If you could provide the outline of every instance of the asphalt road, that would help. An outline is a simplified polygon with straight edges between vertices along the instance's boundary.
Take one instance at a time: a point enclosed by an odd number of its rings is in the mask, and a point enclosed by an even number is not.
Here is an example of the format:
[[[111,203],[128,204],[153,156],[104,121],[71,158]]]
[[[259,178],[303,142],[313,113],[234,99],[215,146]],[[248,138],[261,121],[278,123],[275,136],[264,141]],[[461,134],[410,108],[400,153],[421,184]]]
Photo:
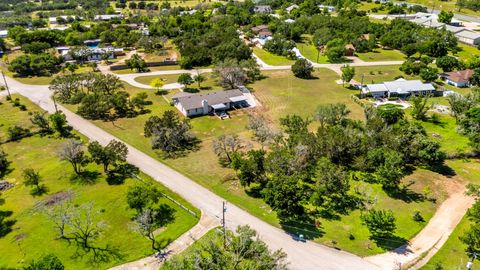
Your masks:
[[[379,270],[379,267],[355,255],[323,246],[309,241],[304,243],[296,241],[282,230],[268,224],[234,205],[227,204],[226,223],[229,228],[233,229],[240,225],[248,225],[257,231],[261,239],[267,243],[272,250],[281,249],[287,253],[290,269],[307,270]],[[183,197],[201,210],[207,215],[217,217],[221,216],[223,199],[185,176],[154,159],[128,144],[129,153],[127,161],[137,166],[145,173],[149,175]],[[6,78],[12,90],[28,98],[49,112],[54,112],[54,105],[50,97],[51,93],[46,86],[35,86],[22,84],[10,78]],[[113,139],[118,139],[79,116],[59,105],[58,108],[64,112],[70,125],[90,139],[106,144]]]

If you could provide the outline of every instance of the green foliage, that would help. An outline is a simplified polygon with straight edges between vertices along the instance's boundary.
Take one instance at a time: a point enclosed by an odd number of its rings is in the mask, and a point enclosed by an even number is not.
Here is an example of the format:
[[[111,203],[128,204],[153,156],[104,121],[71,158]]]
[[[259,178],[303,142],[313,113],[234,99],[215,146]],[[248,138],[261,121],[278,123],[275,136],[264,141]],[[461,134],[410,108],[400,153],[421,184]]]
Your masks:
[[[8,170],[8,166],[9,168],[10,163],[7,158],[7,153],[0,149],[0,177],[3,177],[6,173]]]
[[[265,158],[266,152],[263,150],[249,150],[245,156],[239,155],[241,154],[237,152],[232,155],[232,168],[238,171],[238,176],[241,185],[247,187],[254,183],[264,186],[267,182],[267,178],[265,174]]]
[[[355,68],[348,65],[341,69],[342,73],[342,83],[349,82],[352,80],[355,75]]]
[[[136,70],[138,72],[146,72],[149,70],[146,63],[144,59],[143,59],[137,54],[135,54],[125,61],[126,65],[132,70]]]
[[[427,119],[427,113],[429,109],[428,100],[430,98],[426,97],[415,96],[410,98],[410,102],[412,103],[412,109],[411,114],[414,119],[423,121]]]
[[[158,202],[163,195],[155,186],[142,184],[140,185],[136,185],[129,188],[127,194],[127,202],[130,208],[136,210],[137,215],[143,212],[145,209],[154,207]]]
[[[115,166],[119,163],[126,162],[126,158],[128,153],[128,147],[123,143],[115,140],[111,140],[105,147],[101,146],[98,142],[95,141],[89,144],[88,148],[92,161],[99,165],[103,165],[104,170],[105,174],[109,172],[109,166],[111,165]]]
[[[50,125],[49,119],[45,116],[47,114],[44,112],[34,112],[32,117],[30,119],[33,125],[37,126],[40,130],[40,133],[44,134],[48,134],[52,132],[53,131],[51,126]]]
[[[470,79],[469,78],[469,83],[474,86],[480,86],[480,68],[476,68],[473,73]]]
[[[377,109],[377,114],[389,125],[397,123],[400,120],[404,118],[404,112],[403,107],[392,104],[387,104],[385,105],[379,106]]]
[[[237,228],[235,234],[231,231],[227,230],[225,235],[217,233],[205,241],[201,240],[200,246],[194,249],[185,256],[177,256],[166,262],[163,268],[167,270],[183,270],[206,269],[231,269],[235,268],[242,269],[269,270],[283,270],[287,269],[286,254],[280,250],[271,252],[266,244],[260,240],[256,232],[247,226],[242,226]]]
[[[345,42],[341,39],[333,39],[326,44],[327,48],[325,53],[328,59],[331,63],[334,63],[341,62],[344,58],[346,50],[345,47]]]
[[[66,115],[62,113],[64,112],[59,111],[50,115],[49,118],[51,125],[53,131],[58,133],[61,137],[69,137],[73,128],[69,126],[67,121],[66,119]]]
[[[39,54],[28,54],[22,55],[12,60],[8,69],[14,72],[21,76],[30,76],[34,75],[39,76],[43,75],[48,76],[58,71],[58,68],[61,61],[60,59],[50,54],[44,53]]]
[[[294,75],[299,78],[308,79],[312,77],[313,67],[313,65],[307,60],[302,58],[302,59],[295,60],[297,61],[292,65],[291,69]]]
[[[52,47],[51,46],[49,43],[45,42],[44,42],[35,41],[30,43],[22,45],[22,49],[25,53],[30,54],[39,54],[44,52],[48,49]]]
[[[447,55],[447,56],[438,57],[435,62],[437,66],[443,70],[445,72],[449,72],[459,67],[460,65],[460,63],[458,59],[452,56]]]
[[[17,141],[29,135],[30,135],[30,130],[22,127],[18,125],[13,125],[15,126],[10,127],[7,129],[8,139],[10,141]]]
[[[439,22],[449,24],[451,21],[454,15],[452,11],[446,11],[442,10],[438,15],[438,20]]]
[[[268,40],[263,47],[266,50],[274,54],[278,55],[285,56],[290,59],[296,59],[295,54],[292,50],[295,46],[294,42],[285,38],[280,35],[274,35],[272,39]]]
[[[38,260],[30,262],[30,263],[22,269],[26,270],[64,270],[64,266],[58,257],[52,254],[48,254],[39,258]]]
[[[428,67],[427,67],[420,70],[420,76],[424,81],[429,82],[435,81],[438,77],[438,71],[436,68]]]
[[[186,86],[187,87],[194,82],[194,81],[190,73],[183,73],[181,74],[180,74],[177,80],[177,82]]]
[[[23,170],[23,172],[24,182],[25,186],[32,186],[31,192],[29,192],[33,195],[41,195],[46,192],[46,188],[45,186],[41,184],[42,178],[38,172],[33,169],[29,168]]]
[[[372,236],[382,238],[387,238],[392,236],[396,228],[396,220],[391,210],[378,210],[372,209],[362,214],[362,219],[363,223],[367,226]]]

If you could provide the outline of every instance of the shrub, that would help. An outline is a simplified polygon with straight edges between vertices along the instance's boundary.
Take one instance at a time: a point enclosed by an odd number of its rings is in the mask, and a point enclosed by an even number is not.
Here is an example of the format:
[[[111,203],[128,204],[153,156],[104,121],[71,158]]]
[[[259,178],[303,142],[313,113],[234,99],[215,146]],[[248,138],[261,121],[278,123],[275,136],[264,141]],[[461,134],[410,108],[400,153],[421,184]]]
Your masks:
[[[396,228],[396,220],[391,210],[378,210],[372,209],[362,215],[361,218],[363,223],[367,226],[372,236],[386,238],[391,237]]]
[[[413,220],[417,222],[423,222],[425,221],[423,217],[420,213],[419,211],[415,211],[415,212],[413,216]]]

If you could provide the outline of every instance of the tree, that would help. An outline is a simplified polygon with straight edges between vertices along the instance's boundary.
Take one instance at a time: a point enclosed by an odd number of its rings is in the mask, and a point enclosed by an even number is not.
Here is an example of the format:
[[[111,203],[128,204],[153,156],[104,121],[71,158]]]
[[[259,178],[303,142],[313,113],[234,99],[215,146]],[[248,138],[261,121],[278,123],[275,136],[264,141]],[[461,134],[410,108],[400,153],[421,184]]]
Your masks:
[[[379,106],[377,109],[377,114],[384,120],[386,124],[391,125],[396,123],[400,120],[404,118],[404,111],[402,107],[394,104],[387,104],[385,105]]]
[[[27,186],[32,186],[32,188],[30,193],[33,195],[41,195],[46,192],[46,188],[45,186],[41,184],[42,178],[38,172],[31,168],[28,168],[23,170],[24,184]]]
[[[142,212],[149,207],[153,207],[159,200],[163,195],[155,186],[144,184],[136,185],[129,188],[127,192],[127,203],[131,209],[136,210],[138,216]]]
[[[64,112],[59,111],[50,115],[49,118],[53,131],[57,132],[61,137],[68,137],[71,135],[72,127],[68,125],[68,123],[66,119],[66,115],[62,113]]]
[[[26,270],[65,270],[64,266],[59,258],[52,254],[48,254],[48,255],[43,256],[38,259],[31,262],[22,269]]]
[[[343,60],[343,59],[345,55],[345,44],[343,40],[337,38],[332,40],[327,43],[327,48],[325,53],[328,59],[331,63],[337,63]]]
[[[428,104],[429,96],[425,97],[415,96],[416,97],[411,97],[410,100],[412,104],[412,109],[411,114],[414,119],[419,120],[426,120],[429,107]]]
[[[407,44],[401,48],[401,50],[407,57],[408,58],[413,55],[417,52],[417,48],[415,44]]]
[[[289,268],[286,262],[286,254],[280,250],[271,252],[266,244],[262,241],[254,230],[247,226],[241,226],[237,228],[235,233],[229,230],[226,231],[226,236],[218,232],[186,256],[177,256],[166,262],[163,267],[167,270],[183,270],[206,269],[228,269],[273,270],[285,270]]]
[[[470,79],[469,78],[469,83],[473,86],[480,86],[480,68],[476,68],[473,73]]]
[[[130,57],[131,58],[126,60],[126,64],[131,70],[135,70],[138,72],[146,72],[149,70],[146,63],[144,59],[143,59],[137,54],[135,54]]]
[[[190,73],[184,73],[180,74],[177,80],[178,83],[185,85],[186,88],[188,88],[188,86],[194,82],[193,78],[192,78]]]
[[[254,135],[254,139],[263,145],[262,146],[262,147],[269,143],[273,142],[280,138],[281,134],[273,129],[263,117],[258,115],[251,115],[249,118],[248,129],[252,130]]]
[[[68,139],[62,146],[58,153],[60,159],[69,162],[72,166],[74,171],[77,175],[81,175],[82,169],[88,162],[88,158],[84,155],[83,144],[81,141],[74,139]]]
[[[420,70],[420,76],[424,81],[428,82],[435,81],[438,77],[438,69],[430,67],[427,67]]]
[[[96,140],[88,145],[88,150],[91,156],[92,161],[97,164],[102,165],[105,173],[109,173],[109,165],[115,165],[119,162],[126,162],[126,158],[128,153],[128,147],[123,143],[115,140],[111,140],[105,147],[101,146]]]
[[[198,74],[194,76],[193,79],[196,83],[197,82],[199,90],[201,87],[201,83],[205,81],[206,79],[206,77],[199,73],[196,73]]]
[[[221,164],[231,164],[233,156],[246,147],[244,142],[235,134],[231,135],[222,135],[217,138],[213,143],[213,149],[215,153],[219,158]]]
[[[157,91],[157,93],[159,93],[161,89],[165,84],[166,83],[162,80],[164,79],[158,78],[153,79],[150,83],[150,86],[156,89]]]
[[[155,231],[174,221],[175,218],[174,215],[175,210],[166,204],[160,204],[160,205],[146,209],[137,216],[135,220],[139,232],[144,236],[148,238],[151,242],[151,248],[157,252],[161,251],[161,247],[156,240],[155,235]]]
[[[215,67],[213,72],[219,79],[220,84],[225,87],[229,89],[233,89],[238,86],[242,85],[246,82],[248,78],[246,73],[236,60],[232,59],[228,59],[218,63]]]
[[[313,67],[313,65],[307,60],[303,58],[302,59],[298,59],[291,68],[292,71],[295,76],[299,78],[308,79],[312,77]]]
[[[145,124],[144,129],[144,137],[152,137],[152,149],[159,149],[163,151],[168,155],[170,155],[187,149],[193,145],[196,139],[190,132],[191,127],[187,120],[181,120],[176,112],[169,110],[164,113],[162,117],[154,116],[150,117]]]
[[[350,188],[349,177],[347,173],[339,166],[334,164],[326,158],[323,158],[318,161],[314,197],[314,201],[316,205],[321,206],[328,211],[334,211],[344,207],[344,203],[349,199],[347,194]]]
[[[267,182],[266,187],[262,191],[265,202],[273,209],[277,212],[278,216],[283,220],[291,220],[301,216],[304,214],[304,208],[300,203],[303,199],[304,194],[302,186],[298,184],[298,180],[296,178],[291,176],[276,175],[271,180]]]
[[[10,162],[8,161],[6,152],[4,152],[1,148],[0,151],[0,177],[2,177],[7,173]]]
[[[73,208],[73,210],[67,222],[71,236],[68,237],[74,239],[77,244],[88,251],[94,247],[92,242],[98,238],[102,235],[106,227],[106,223],[99,219],[100,212],[95,208],[93,203],[85,203],[77,207]]]
[[[361,218],[363,223],[367,226],[370,232],[374,238],[378,237],[379,238],[387,238],[391,237],[394,232],[396,228],[396,220],[391,210],[378,210],[372,209],[362,214]]]
[[[447,55],[447,56],[438,57],[436,60],[435,64],[445,72],[449,72],[453,70],[459,66],[459,64],[460,64],[458,59],[452,56]]]
[[[455,14],[451,11],[446,11],[442,10],[438,15],[438,20],[439,22],[449,24],[451,21],[454,15]]]
[[[339,124],[344,125],[348,119],[347,117],[350,112],[346,105],[342,103],[335,104],[320,105],[315,113],[315,117],[320,123],[321,128],[323,128],[327,125],[333,126]]]
[[[45,134],[49,134],[53,132],[53,130],[48,119],[45,115],[46,115],[46,112],[34,112],[32,117],[30,119],[33,125],[37,126],[40,130],[40,133]]]
[[[253,183],[257,183],[262,187],[266,184],[268,179],[266,175],[265,161],[265,157],[266,153],[264,150],[249,150],[245,156],[237,154],[232,155],[232,160],[231,164],[233,169],[237,170],[238,177],[242,186],[247,187]]]
[[[355,68],[348,65],[344,66],[346,67],[341,68],[342,74],[342,83],[343,87],[345,82],[350,82],[353,78],[355,75]]]

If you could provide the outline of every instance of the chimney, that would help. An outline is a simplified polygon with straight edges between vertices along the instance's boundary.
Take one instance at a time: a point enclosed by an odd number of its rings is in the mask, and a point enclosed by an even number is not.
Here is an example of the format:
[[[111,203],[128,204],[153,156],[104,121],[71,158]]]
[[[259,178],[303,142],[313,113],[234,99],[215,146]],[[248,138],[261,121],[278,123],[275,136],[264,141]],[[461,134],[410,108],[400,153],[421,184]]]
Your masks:
[[[208,101],[206,100],[202,100],[203,112],[204,115],[207,115],[209,112],[209,108]]]

